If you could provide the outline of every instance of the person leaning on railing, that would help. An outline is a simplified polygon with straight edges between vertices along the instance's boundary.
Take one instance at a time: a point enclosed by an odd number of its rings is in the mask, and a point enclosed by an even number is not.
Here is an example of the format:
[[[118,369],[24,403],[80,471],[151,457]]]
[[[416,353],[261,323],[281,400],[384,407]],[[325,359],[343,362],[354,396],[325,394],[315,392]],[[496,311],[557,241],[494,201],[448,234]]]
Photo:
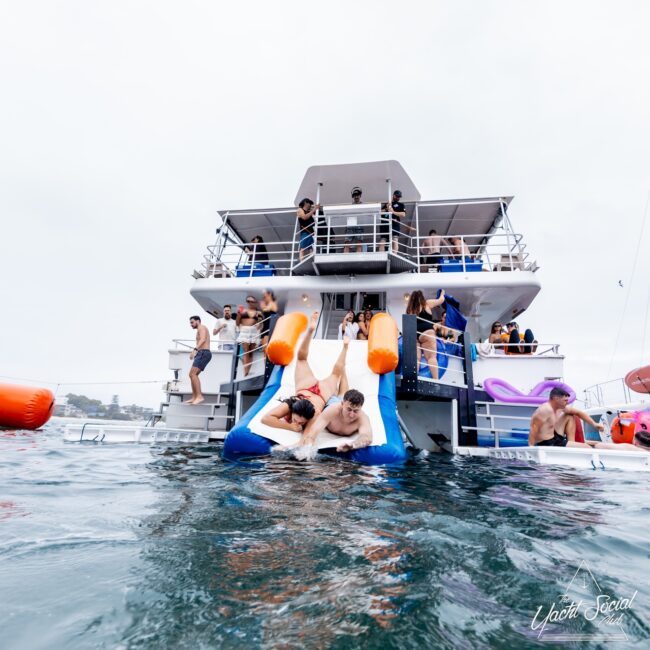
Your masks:
[[[399,253],[399,236],[403,234],[402,227],[402,221],[406,216],[405,204],[401,202],[402,194],[401,190],[394,190],[391,202],[387,204],[387,210],[392,219],[392,229],[393,233],[392,246],[393,253]]]
[[[418,368],[420,363],[421,354],[424,353],[432,378],[438,380],[437,347],[437,335],[441,326],[433,317],[433,309],[443,304],[445,300],[445,292],[443,288],[438,298],[426,300],[421,290],[412,291],[407,304],[406,313],[417,316],[418,351],[417,358]]]
[[[466,243],[459,237],[451,237],[449,240],[452,247],[452,254],[456,260],[462,262],[463,260],[467,263],[471,263],[473,260],[471,253]]]

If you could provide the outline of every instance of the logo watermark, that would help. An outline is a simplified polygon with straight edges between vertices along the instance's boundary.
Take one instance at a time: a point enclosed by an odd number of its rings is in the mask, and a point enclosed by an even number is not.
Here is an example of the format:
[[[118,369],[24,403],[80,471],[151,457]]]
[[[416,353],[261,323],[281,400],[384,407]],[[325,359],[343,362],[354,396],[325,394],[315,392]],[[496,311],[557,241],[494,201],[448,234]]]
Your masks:
[[[625,617],[633,605],[638,592],[636,591],[628,597],[616,597],[603,591],[584,560],[583,560],[568,584],[564,593],[555,601],[546,606],[540,605],[535,613],[530,626],[540,640],[547,641],[578,641],[582,640],[627,641],[628,638],[623,628]],[[585,621],[594,625],[598,630],[593,633],[578,632],[579,628],[584,627]]]

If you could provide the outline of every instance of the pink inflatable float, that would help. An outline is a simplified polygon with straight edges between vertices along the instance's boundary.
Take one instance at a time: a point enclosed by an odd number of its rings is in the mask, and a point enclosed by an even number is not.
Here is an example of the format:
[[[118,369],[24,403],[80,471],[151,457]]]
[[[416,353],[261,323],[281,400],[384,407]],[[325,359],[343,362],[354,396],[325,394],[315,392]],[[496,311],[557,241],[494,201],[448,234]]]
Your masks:
[[[527,405],[539,405],[547,401],[552,388],[558,387],[569,393],[569,404],[576,400],[575,391],[563,382],[548,380],[539,383],[527,394],[523,393],[502,379],[494,378],[487,378],[483,383],[484,390],[496,401],[507,403]]]

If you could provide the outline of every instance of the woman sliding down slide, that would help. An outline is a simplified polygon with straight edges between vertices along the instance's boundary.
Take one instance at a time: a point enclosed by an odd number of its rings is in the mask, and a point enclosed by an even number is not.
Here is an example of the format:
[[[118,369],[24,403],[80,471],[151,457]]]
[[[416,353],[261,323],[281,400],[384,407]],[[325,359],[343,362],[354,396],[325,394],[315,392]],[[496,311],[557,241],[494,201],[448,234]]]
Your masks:
[[[283,400],[280,400],[281,404],[263,416],[261,422],[268,426],[302,433],[307,424],[311,421],[315,414],[315,409],[311,402],[304,398],[294,396]]]
[[[329,404],[341,401],[341,397],[349,388],[347,377],[345,373],[345,366],[349,340],[347,336],[343,336],[343,347],[333,367],[330,375],[320,381],[316,378],[308,362],[309,347],[317,324],[319,313],[315,311],[312,314],[307,331],[298,351],[295,372],[296,397],[308,400],[314,409],[314,415],[304,427],[303,434],[308,434],[310,429],[317,417],[324,409]],[[271,415],[281,407],[267,414]],[[266,425],[270,422],[262,420]],[[277,414],[275,419],[277,423]]]

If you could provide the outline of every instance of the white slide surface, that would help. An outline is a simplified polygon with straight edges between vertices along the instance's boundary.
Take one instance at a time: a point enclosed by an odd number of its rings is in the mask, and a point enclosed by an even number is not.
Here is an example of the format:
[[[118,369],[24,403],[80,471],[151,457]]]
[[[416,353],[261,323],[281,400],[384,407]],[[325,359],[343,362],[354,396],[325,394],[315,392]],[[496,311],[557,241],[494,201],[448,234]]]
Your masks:
[[[350,388],[356,389],[363,393],[365,400],[362,408],[369,418],[373,434],[372,445],[382,445],[386,443],[386,434],[378,403],[379,376],[372,372],[367,365],[368,341],[350,341],[346,362],[346,372]],[[292,363],[284,369],[280,388],[251,421],[249,427],[252,432],[282,445],[292,445],[298,442],[302,436],[298,433],[265,425],[260,422],[266,413],[279,405],[279,400],[295,395],[295,373],[296,357]],[[313,339],[310,345],[308,361],[315,376],[320,380],[330,375],[333,366],[342,348],[342,341]],[[324,430],[317,438],[315,446],[319,449],[334,448],[344,441],[353,441],[357,436],[339,436]]]

